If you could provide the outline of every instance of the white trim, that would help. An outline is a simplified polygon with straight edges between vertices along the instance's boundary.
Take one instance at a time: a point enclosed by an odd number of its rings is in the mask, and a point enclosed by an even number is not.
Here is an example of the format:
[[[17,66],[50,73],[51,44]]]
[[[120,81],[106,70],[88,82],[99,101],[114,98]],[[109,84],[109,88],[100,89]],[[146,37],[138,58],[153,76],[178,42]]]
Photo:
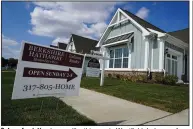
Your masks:
[[[148,68],[148,61],[149,47],[149,42],[147,38],[145,38],[144,42],[145,40],[145,53],[144,66],[145,69]]]
[[[183,69],[182,73],[185,74],[185,66],[186,68],[185,63],[185,50],[184,48],[184,53],[182,58],[183,62]]]
[[[135,32],[133,31],[128,31],[130,32],[123,33],[115,36],[109,37],[105,40],[105,41],[109,39],[110,39],[121,36],[126,34],[133,33]]]
[[[148,72],[148,70],[146,69],[138,69],[124,68],[105,68],[106,71],[134,71],[132,72],[139,71]],[[163,69],[154,69],[152,70],[150,71],[152,72],[163,72]]]
[[[151,33],[143,27],[134,20],[123,11],[119,8],[118,8],[115,14],[111,20],[109,24],[104,32],[101,37],[97,45],[95,46],[98,47],[101,45],[101,41],[109,28],[110,28],[110,24],[111,25],[113,20],[118,12],[120,12],[127,17],[126,18],[126,19],[120,21],[128,20],[128,19],[133,23],[135,24],[137,28],[138,28],[142,31],[142,35],[145,36],[149,35]]]
[[[111,23],[112,25],[112,22],[116,15],[118,11],[119,10],[117,10],[110,22],[106,29],[102,35],[97,45],[95,46],[98,47],[100,46],[100,43],[107,31],[110,27],[109,27]]]
[[[128,15],[123,11],[119,8],[117,9],[124,14],[125,16],[126,14],[127,19],[128,17],[130,21],[137,25],[137,27],[139,27],[142,31],[143,32],[143,36],[149,35],[150,34],[148,30],[147,30],[139,24]]]
[[[129,39],[125,39],[127,40],[123,40],[112,43],[104,45],[101,45],[105,47],[106,46],[111,46],[116,44],[120,44],[120,43],[129,41]]]
[[[129,41],[127,44],[129,51],[129,55],[128,64],[128,68],[131,68],[131,53],[132,47],[133,43],[132,45]]]
[[[165,35],[167,33],[163,33],[149,28],[147,28],[148,30],[154,33],[158,34],[158,37],[161,37]]]
[[[149,40],[151,41],[151,50],[152,48],[151,55],[151,68],[149,69],[153,69],[153,44],[154,46],[153,40]]]
[[[163,69],[164,68],[162,63],[163,61],[163,49],[164,51],[163,46],[163,41],[160,41],[159,44],[159,69]],[[157,41],[158,43],[158,40]]]
[[[121,23],[129,20],[128,18],[121,20],[115,23],[109,25],[109,27],[112,27]]]

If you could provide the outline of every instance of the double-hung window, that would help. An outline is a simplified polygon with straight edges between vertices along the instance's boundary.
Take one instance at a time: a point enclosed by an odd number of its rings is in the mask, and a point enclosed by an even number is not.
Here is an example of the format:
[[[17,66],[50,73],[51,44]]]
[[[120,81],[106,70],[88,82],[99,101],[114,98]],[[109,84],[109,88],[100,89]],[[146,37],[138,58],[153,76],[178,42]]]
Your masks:
[[[114,48],[110,49],[110,55],[109,68],[128,68],[129,54],[129,50],[127,46],[123,46],[125,47]]]

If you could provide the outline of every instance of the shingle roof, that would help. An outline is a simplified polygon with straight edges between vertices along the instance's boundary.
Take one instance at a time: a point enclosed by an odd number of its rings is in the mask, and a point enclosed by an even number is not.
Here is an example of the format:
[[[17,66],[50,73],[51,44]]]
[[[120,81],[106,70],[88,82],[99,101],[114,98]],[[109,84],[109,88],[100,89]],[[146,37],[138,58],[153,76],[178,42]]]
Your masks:
[[[72,35],[72,36],[76,50],[76,52],[81,53],[90,53],[90,50],[96,50],[98,49],[94,46],[96,46],[98,42],[99,41],[91,39],[84,37],[73,34]]]
[[[149,28],[163,33],[167,33],[181,40],[186,43],[189,43],[189,28],[187,28],[185,29],[172,32],[166,32],[163,30],[159,28],[144,20],[128,11],[123,9],[120,10],[122,10],[133,19],[143,27],[147,30],[150,31],[146,28]]]
[[[146,28],[149,28],[160,32],[165,33],[165,31],[159,28],[144,20],[137,16],[126,10],[122,9],[121,10],[123,11],[133,19],[147,30],[150,31]]]
[[[184,29],[171,32],[169,32],[167,33],[183,41],[184,42],[189,44],[189,28]]]
[[[66,43],[58,42],[58,48],[61,49],[66,50],[67,44]]]

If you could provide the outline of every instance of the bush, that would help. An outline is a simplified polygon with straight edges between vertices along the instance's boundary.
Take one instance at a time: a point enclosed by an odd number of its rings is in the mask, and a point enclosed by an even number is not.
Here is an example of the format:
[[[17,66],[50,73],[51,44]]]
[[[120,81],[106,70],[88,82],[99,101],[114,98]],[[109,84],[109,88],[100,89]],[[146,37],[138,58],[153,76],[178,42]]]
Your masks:
[[[112,74],[110,73],[108,73],[108,77],[111,78],[112,78]]]
[[[145,82],[149,81],[147,79],[147,75],[138,75],[139,77],[138,81],[141,82],[147,83]]]
[[[166,75],[164,79],[163,80],[163,84],[170,85],[175,85],[178,80],[178,77],[173,75]]]
[[[116,74],[116,78],[119,79],[121,78],[121,75],[120,74]]]
[[[160,74],[156,74],[153,80],[155,83],[161,83],[162,84],[164,80],[164,76]]]

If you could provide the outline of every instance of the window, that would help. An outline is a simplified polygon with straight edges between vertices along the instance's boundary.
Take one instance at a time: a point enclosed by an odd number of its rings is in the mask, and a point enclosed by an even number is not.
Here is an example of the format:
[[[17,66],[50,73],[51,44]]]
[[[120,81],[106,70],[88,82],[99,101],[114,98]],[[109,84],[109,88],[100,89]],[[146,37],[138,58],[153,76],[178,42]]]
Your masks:
[[[127,46],[123,46],[125,47],[115,48],[110,50],[110,57],[109,64],[109,68],[128,68],[128,63],[129,59],[128,61],[129,55],[129,50]]]
[[[166,66],[165,64],[166,68],[166,72],[171,75],[176,75],[177,77],[177,68],[178,70],[177,65],[177,56],[171,54],[167,54],[166,59]]]

